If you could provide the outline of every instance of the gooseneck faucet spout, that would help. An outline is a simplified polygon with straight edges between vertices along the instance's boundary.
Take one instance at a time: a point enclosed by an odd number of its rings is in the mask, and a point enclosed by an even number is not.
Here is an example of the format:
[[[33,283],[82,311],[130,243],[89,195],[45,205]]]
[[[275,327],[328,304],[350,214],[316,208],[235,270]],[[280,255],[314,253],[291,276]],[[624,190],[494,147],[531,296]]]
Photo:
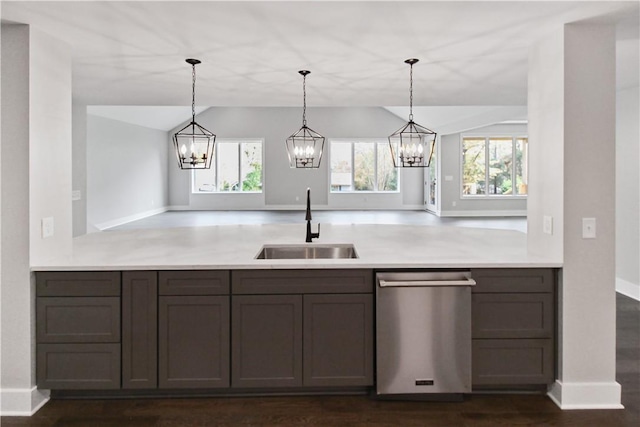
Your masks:
[[[311,228],[311,220],[312,218],[311,213],[310,192],[310,188],[307,188],[307,197],[306,214],[305,218],[307,222],[306,231],[306,237],[305,242],[309,243],[314,238],[319,238],[320,232],[320,224],[318,224],[318,229],[317,233],[312,233]]]

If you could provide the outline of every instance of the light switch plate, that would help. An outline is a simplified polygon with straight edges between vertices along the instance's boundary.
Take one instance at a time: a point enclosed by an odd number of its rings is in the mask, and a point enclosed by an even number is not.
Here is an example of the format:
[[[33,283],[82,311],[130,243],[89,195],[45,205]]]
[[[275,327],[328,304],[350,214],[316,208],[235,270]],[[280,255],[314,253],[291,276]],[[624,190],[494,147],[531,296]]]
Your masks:
[[[545,215],[544,217],[543,215],[543,233],[551,235],[553,234],[553,218],[554,217]]]
[[[596,218],[582,218],[582,239],[596,239]]]
[[[54,218],[52,217],[45,217],[47,218],[42,218],[41,223],[41,230],[42,238],[46,238],[51,237],[54,235]]]
[[[79,190],[75,190],[73,191],[72,192],[72,201],[77,201],[81,200],[81,191]]]
[[[453,176],[449,175],[445,175],[445,181],[453,181]]]

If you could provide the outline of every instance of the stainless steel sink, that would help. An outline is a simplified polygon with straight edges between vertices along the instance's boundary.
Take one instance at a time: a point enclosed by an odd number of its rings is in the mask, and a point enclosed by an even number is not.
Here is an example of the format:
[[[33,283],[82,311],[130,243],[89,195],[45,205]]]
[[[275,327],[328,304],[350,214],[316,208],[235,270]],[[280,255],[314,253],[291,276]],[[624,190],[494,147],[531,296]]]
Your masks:
[[[264,245],[258,254],[254,259],[351,259],[358,258],[355,248],[352,244],[307,244],[303,245]]]

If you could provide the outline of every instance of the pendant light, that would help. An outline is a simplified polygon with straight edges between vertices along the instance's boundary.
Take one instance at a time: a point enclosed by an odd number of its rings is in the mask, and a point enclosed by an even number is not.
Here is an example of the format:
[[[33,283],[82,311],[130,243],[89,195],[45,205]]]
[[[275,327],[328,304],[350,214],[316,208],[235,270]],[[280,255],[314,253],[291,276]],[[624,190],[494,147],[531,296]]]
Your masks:
[[[197,59],[186,59],[185,61],[192,66],[192,121],[179,131],[173,135],[174,146],[179,166],[182,169],[210,169],[212,161],[216,135],[199,125],[195,120],[195,87],[196,77],[195,66],[202,62]]]
[[[410,111],[408,123],[388,137],[392,156],[395,167],[429,167],[431,163],[436,139],[436,132],[419,125],[413,121],[412,106],[413,108],[413,65],[420,60],[413,58],[403,61],[410,65]]]
[[[291,168],[318,168],[320,164],[325,138],[308,127],[306,123],[306,76],[311,72],[307,70],[300,70],[299,72],[303,77],[303,108],[302,127],[285,141]]]

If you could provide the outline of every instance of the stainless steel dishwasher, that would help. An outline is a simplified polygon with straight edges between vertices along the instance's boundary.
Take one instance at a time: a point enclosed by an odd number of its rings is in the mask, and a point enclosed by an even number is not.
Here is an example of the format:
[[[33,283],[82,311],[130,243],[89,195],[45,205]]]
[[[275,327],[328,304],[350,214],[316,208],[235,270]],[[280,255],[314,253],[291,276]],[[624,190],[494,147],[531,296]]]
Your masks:
[[[461,393],[471,393],[471,288],[475,283],[469,271],[437,272],[382,272],[376,274],[376,335],[377,371],[376,388],[378,396],[391,395],[415,395],[433,393],[461,397]]]

